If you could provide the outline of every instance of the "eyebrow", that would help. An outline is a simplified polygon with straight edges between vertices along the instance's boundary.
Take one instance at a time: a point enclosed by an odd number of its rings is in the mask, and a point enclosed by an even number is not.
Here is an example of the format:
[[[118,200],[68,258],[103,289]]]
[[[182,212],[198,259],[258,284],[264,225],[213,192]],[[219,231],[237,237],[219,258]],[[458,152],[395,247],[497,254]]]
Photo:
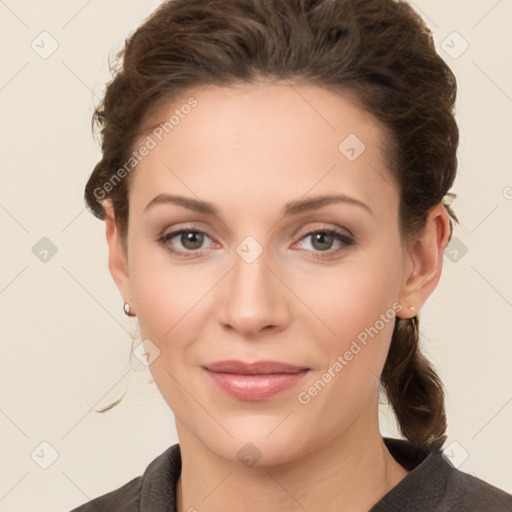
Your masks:
[[[361,207],[371,214],[373,213],[369,206],[360,200],[341,194],[335,195],[324,195],[311,198],[298,200],[287,203],[282,210],[282,216],[296,215],[311,210],[317,209],[331,204],[340,203],[345,203]],[[218,216],[218,209],[211,203],[182,196],[169,194],[159,194],[150,201],[145,207],[144,212],[145,212],[160,204],[175,204],[200,213],[208,215]]]

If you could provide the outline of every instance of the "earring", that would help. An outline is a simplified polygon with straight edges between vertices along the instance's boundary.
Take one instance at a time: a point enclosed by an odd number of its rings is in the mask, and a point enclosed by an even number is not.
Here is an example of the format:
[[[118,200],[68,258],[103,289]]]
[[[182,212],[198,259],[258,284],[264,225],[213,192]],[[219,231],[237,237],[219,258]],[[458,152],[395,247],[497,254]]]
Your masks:
[[[409,306],[409,309],[413,311],[415,310],[415,307],[411,306]]]
[[[129,303],[124,303],[123,308],[124,313],[128,316],[131,317],[135,317],[136,315],[131,310]]]

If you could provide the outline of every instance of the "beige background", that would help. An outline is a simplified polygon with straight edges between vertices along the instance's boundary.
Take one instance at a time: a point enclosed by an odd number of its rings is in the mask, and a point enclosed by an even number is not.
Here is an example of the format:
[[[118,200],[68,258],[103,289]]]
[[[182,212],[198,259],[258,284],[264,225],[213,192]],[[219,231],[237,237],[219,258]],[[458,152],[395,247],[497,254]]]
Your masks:
[[[120,1],[53,0],[46,2],[6,0],[0,2],[2,54],[0,89],[2,132],[2,184],[0,188],[0,219],[3,236],[0,283],[2,356],[0,408],[1,448],[0,511],[65,511],[119,486],[141,473],[150,461],[177,440],[172,415],[151,380],[148,372],[135,358],[129,361],[131,335],[138,325],[122,313],[121,300],[108,271],[104,226],[84,209],[83,185],[99,157],[99,148],[90,131],[90,116],[108,77],[108,54],[120,49],[125,37],[161,2],[156,0]],[[460,468],[512,493],[512,342],[512,242],[512,175],[510,169],[512,78],[510,64],[512,0],[418,1],[414,4],[434,31],[437,47],[459,79],[457,115],[462,136],[459,154],[460,170],[454,189],[458,196],[453,206],[462,223],[456,227],[440,286],[420,314],[424,348],[437,367],[446,386],[449,421],[449,455]],[[125,393],[122,403],[105,415],[94,412]],[[394,433],[394,425],[383,408],[382,431]],[[49,241],[39,241],[46,236],[58,251],[45,254]],[[48,57],[53,44],[59,47]]]

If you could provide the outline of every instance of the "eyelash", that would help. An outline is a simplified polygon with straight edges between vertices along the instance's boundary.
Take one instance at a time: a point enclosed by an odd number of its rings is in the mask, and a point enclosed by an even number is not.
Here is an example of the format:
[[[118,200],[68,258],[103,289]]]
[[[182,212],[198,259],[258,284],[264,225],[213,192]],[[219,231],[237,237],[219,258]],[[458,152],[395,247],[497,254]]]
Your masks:
[[[309,231],[302,236],[299,241],[318,233],[332,235],[338,241],[342,243],[342,246],[336,250],[318,251],[311,251],[311,257],[318,259],[327,259],[353,245],[356,243],[354,238],[342,232],[332,228],[323,227]],[[164,234],[155,240],[172,254],[182,258],[193,258],[202,256],[201,250],[182,251],[171,248],[168,241],[178,235],[185,233],[198,233],[206,236],[211,239],[211,237],[204,231],[190,227],[183,227],[168,233]]]

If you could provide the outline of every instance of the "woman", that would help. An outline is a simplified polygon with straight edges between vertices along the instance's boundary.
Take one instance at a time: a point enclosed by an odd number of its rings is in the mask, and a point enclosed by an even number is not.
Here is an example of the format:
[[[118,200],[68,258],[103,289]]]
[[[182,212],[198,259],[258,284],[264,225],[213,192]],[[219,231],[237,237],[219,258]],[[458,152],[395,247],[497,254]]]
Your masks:
[[[446,428],[443,387],[432,366],[419,350],[417,312],[436,288],[455,216],[446,201],[455,177],[458,130],[453,113],[456,94],[455,76],[435,51],[430,32],[410,6],[391,0],[174,0],[163,4],[127,41],[122,62],[94,118],[102,129],[102,156],[87,184],[85,195],[90,211],[105,221],[111,271],[129,316],[137,316],[150,370],[159,389],[174,414],[179,441],[153,461],[142,476],[74,511],[215,511],[224,510],[349,511],[512,510],[512,495],[456,469],[441,454]],[[382,438],[378,427],[378,391],[385,392],[405,440]]]

